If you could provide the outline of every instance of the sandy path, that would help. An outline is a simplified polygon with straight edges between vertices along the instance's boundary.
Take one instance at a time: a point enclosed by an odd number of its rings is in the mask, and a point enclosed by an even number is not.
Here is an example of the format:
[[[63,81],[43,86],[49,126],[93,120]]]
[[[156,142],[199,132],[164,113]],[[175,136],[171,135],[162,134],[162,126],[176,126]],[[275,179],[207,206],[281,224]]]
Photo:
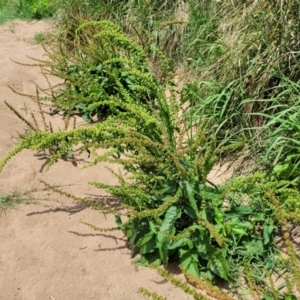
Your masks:
[[[191,299],[180,290],[167,283],[153,271],[145,268],[136,268],[131,262],[129,250],[126,246],[126,241],[121,233],[110,235],[98,233],[79,223],[80,219],[102,227],[115,227],[114,217],[105,217],[97,211],[76,206],[76,204],[62,200],[70,209],[49,211],[48,208],[58,207],[59,203],[52,201],[60,197],[43,189],[37,180],[39,178],[60,186],[80,196],[98,197],[103,202],[111,201],[103,192],[87,185],[87,181],[100,181],[115,183],[115,179],[100,165],[90,169],[80,170],[81,162],[76,166],[62,160],[45,173],[40,172],[45,161],[41,157],[30,151],[24,151],[11,160],[0,175],[0,192],[8,192],[17,188],[22,191],[34,188],[38,191],[32,194],[43,200],[31,205],[23,205],[16,209],[0,216],[0,300],[21,300],[48,299],[53,300],[86,299],[146,299],[138,293],[139,287],[144,287],[175,300]],[[10,59],[25,63],[31,62],[25,55],[37,58],[43,58],[43,50],[41,46],[32,44],[34,34],[51,28],[48,22],[17,22],[0,27],[0,160],[8,153],[15,141],[11,138],[16,135],[16,131],[22,132],[26,126],[3,104],[5,100],[25,115],[31,112],[36,113],[36,106],[28,99],[14,94],[6,85],[10,85],[22,93],[34,93],[35,88],[31,81],[33,80],[42,85],[46,83],[41,75],[38,68],[21,66],[12,62]],[[82,159],[88,159],[85,154]]]

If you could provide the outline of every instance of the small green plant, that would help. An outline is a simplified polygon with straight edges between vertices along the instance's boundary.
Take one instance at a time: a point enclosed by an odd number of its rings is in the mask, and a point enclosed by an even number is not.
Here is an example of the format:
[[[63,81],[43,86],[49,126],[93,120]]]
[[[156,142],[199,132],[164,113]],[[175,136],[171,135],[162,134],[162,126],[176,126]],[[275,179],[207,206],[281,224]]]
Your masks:
[[[39,32],[41,33],[36,33],[34,37],[34,42],[35,44],[39,44],[45,41],[46,37],[45,33]]]
[[[30,191],[24,192],[22,193],[16,190],[10,193],[6,193],[0,194],[0,212],[6,211],[6,210],[10,209],[15,208],[19,205],[23,203],[29,203],[33,201],[33,199]]]
[[[19,0],[18,9],[23,15],[24,17],[36,19],[40,19],[50,17],[54,14],[55,9],[55,5],[57,1],[53,0]]]
[[[61,111],[65,117],[69,117],[75,114],[80,114],[86,122],[90,123],[95,121],[104,119],[108,116],[115,113],[120,109],[124,111],[124,107],[118,106],[113,99],[116,98],[127,103],[133,102],[138,105],[144,105],[146,109],[148,101],[153,103],[156,93],[156,86],[153,82],[157,79],[148,71],[149,63],[141,47],[136,45],[122,33],[119,27],[112,23],[105,21],[100,22],[89,22],[79,26],[76,30],[76,35],[72,44],[75,52],[72,55],[66,47],[60,47],[55,51],[48,52],[48,55],[51,60],[43,65],[46,74],[51,68],[51,74],[59,77],[65,80],[64,88],[57,91],[52,89],[49,95],[54,106],[53,113]],[[126,93],[120,93],[120,89],[126,90]]]

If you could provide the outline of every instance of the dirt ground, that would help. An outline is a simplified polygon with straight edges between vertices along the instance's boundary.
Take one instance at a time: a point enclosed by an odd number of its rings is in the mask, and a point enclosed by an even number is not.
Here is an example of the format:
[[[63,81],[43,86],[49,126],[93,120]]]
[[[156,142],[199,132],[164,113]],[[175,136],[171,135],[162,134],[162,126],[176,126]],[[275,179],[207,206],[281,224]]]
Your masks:
[[[0,175],[0,193],[15,191],[30,191],[35,203],[28,205],[23,204],[17,208],[0,215],[0,300],[40,300],[119,299],[124,300],[147,299],[137,291],[143,287],[173,300],[192,299],[179,289],[174,287],[163,279],[152,270],[133,265],[125,239],[122,233],[103,234],[95,231],[80,223],[80,221],[85,221],[102,228],[116,227],[113,216],[104,216],[100,212],[86,208],[46,190],[37,179],[44,180],[78,196],[96,199],[106,204],[116,201],[104,192],[88,185],[88,181],[98,181],[116,184],[116,181],[102,163],[92,168],[80,170],[83,163],[90,159],[84,153],[77,162],[60,161],[47,172],[42,171],[46,161],[43,156],[31,151],[23,151],[11,160]],[[3,103],[6,101],[15,108],[25,117],[29,117],[31,112],[39,118],[36,104],[29,99],[13,93],[8,87],[9,86],[24,94],[35,94],[34,82],[45,87],[46,83],[38,67],[29,67],[12,62],[33,63],[29,57],[45,59],[42,47],[34,43],[34,35],[51,29],[51,24],[45,21],[29,22],[18,21],[0,27],[0,161],[16,144],[17,132],[24,132],[25,124]],[[212,177],[216,183],[225,178],[213,173]],[[58,126],[63,126],[60,119],[55,118],[53,122]],[[112,166],[117,170],[118,166]]]

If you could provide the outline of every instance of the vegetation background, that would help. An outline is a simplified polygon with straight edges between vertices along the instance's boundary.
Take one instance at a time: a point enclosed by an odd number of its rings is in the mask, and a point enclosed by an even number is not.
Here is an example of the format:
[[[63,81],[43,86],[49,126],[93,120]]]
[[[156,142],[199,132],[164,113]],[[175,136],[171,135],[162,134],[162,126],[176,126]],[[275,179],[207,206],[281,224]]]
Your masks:
[[[53,17],[58,25],[54,38],[44,46],[48,56],[48,62],[38,61],[45,75],[53,75],[63,79],[64,85],[52,86],[47,90],[39,89],[36,95],[28,95],[38,104],[43,119],[42,103],[47,100],[53,107],[53,114],[61,114],[65,121],[65,130],[56,132],[47,124],[40,131],[35,119],[26,121],[32,133],[21,136],[21,143],[2,161],[1,168],[15,155],[24,149],[45,151],[50,148],[51,156],[49,167],[59,158],[72,158],[74,145],[83,144],[85,150],[95,155],[93,165],[103,161],[121,164],[131,177],[114,174],[119,180],[120,188],[97,182],[91,183],[120,198],[126,215],[125,220],[120,213],[85,199],[76,200],[115,215],[118,228],[127,236],[132,251],[141,254],[136,263],[157,268],[160,274],[198,299],[206,299],[187,285],[178,281],[158,267],[173,261],[178,262],[189,281],[217,299],[228,299],[232,297],[264,299],[295,299],[300,291],[299,254],[292,240],[290,229],[297,225],[300,219],[299,170],[299,1],[223,1],[91,1],[85,0],[45,1],[1,1],[3,20],[19,16],[33,18]],[[232,163],[237,170],[227,184],[216,186],[206,178],[214,165],[226,161]],[[284,259],[276,242],[276,235],[283,237],[288,256]],[[228,281],[230,295],[214,287],[216,283]],[[77,127],[72,119],[79,115],[88,125]],[[142,288],[142,292],[155,300],[160,297]],[[108,149],[104,155],[97,155],[97,149]],[[97,230],[106,231],[91,224],[86,224]],[[276,275],[282,282],[277,284]]]

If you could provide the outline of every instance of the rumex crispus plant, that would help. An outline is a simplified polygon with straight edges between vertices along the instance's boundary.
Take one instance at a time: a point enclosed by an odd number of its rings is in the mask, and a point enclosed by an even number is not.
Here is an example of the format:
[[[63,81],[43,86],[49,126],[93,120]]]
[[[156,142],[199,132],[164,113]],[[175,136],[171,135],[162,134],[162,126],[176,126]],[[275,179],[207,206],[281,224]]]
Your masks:
[[[141,47],[136,45],[122,33],[121,29],[113,23],[106,21],[91,21],[83,24],[77,28],[72,39],[54,50],[47,49],[48,56],[51,60],[43,64],[44,72],[64,79],[63,88],[61,89],[51,90],[50,96],[55,108],[53,112],[63,111],[64,116],[68,117],[75,113],[79,113],[87,122],[94,122],[94,115],[98,121],[119,110],[125,108],[117,105],[113,99],[118,97],[118,101],[123,101],[129,104],[133,101],[136,105],[147,106],[146,103],[153,102],[156,95],[156,86],[154,82],[156,78],[148,72],[149,67],[149,63]],[[69,45],[72,45],[72,53],[70,53]],[[123,94],[119,91],[123,89]]]
[[[100,188],[104,188],[113,195],[118,196],[126,214],[112,210],[108,210],[115,214],[118,227],[127,237],[134,256],[136,250],[140,255],[136,262],[143,265],[166,265],[172,260],[180,263],[185,274],[191,281],[201,277],[211,281],[224,280],[232,283],[247,269],[247,280],[256,292],[261,295],[261,289],[270,290],[265,275],[273,272],[280,268],[280,259],[277,255],[273,235],[276,227],[282,219],[278,215],[280,204],[266,196],[268,190],[276,190],[278,186],[252,180],[246,189],[245,180],[237,180],[227,186],[217,186],[206,179],[222,149],[216,149],[216,142],[213,136],[207,136],[199,119],[194,116],[193,110],[182,110],[177,92],[166,65],[164,81],[149,72],[149,62],[143,50],[126,38],[118,26],[105,21],[82,23],[78,30],[88,30],[88,35],[79,36],[80,42],[72,44],[77,48],[76,57],[73,50],[67,54],[63,62],[61,56],[55,62],[56,52],[47,51],[52,61],[41,64],[49,73],[65,80],[62,90],[58,94],[55,86],[49,90],[54,95],[51,100],[69,115],[73,113],[71,108],[80,103],[86,103],[83,114],[107,105],[112,112],[101,122],[90,123],[85,126],[57,132],[39,130],[35,118],[33,124],[27,121],[27,125],[36,132],[22,137],[20,144],[0,163],[0,171],[10,158],[24,149],[29,149],[41,151],[51,150],[51,157],[48,167],[61,157],[67,157],[69,152],[74,146],[81,144],[94,155],[92,162],[85,166],[90,167],[102,161],[120,164],[129,175],[125,175],[114,173],[119,180],[119,187],[96,182],[90,183]],[[108,212],[105,208],[84,199],[80,199],[54,189],[59,192],[76,200]],[[66,71],[70,63],[78,64],[78,55],[82,55],[79,67],[72,76]],[[42,115],[40,95],[31,98],[37,101]],[[97,155],[97,149],[108,149],[104,155]],[[95,62],[102,66],[95,70],[92,67]],[[87,88],[82,87],[85,77],[88,83]],[[103,229],[90,225],[93,229],[106,231],[110,229]],[[218,299],[226,299],[220,291]],[[109,56],[103,49],[108,49],[113,56]],[[97,71],[91,79],[90,70]],[[130,81],[124,79],[124,75],[132,77]],[[212,289],[211,284],[207,284],[207,290]]]

